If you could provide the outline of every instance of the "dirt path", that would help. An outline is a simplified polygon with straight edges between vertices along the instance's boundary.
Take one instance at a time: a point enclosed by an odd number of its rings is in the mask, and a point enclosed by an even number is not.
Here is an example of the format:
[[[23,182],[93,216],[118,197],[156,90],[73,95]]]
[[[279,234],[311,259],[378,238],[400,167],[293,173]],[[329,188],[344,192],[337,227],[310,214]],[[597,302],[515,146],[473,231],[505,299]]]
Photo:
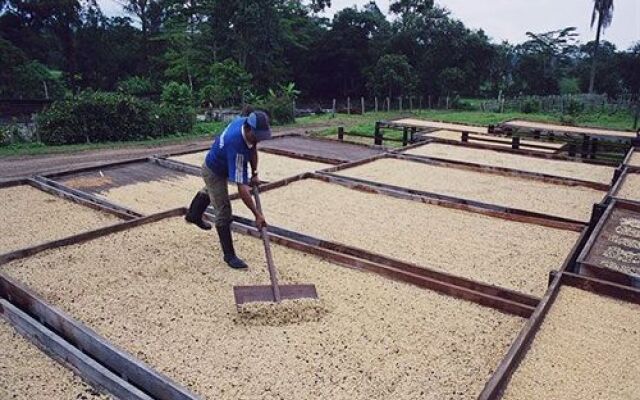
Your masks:
[[[211,144],[211,138],[200,138],[181,143],[150,146],[140,146],[112,149],[106,149],[82,151],[74,153],[28,156],[16,156],[0,158],[0,182],[19,177],[29,176],[39,173],[51,173],[70,168],[87,166],[100,162],[116,161],[133,158],[150,156],[161,153],[169,153],[194,150]],[[296,128],[274,128],[274,134],[279,135],[296,133],[305,134],[324,129],[331,125],[307,126]]]

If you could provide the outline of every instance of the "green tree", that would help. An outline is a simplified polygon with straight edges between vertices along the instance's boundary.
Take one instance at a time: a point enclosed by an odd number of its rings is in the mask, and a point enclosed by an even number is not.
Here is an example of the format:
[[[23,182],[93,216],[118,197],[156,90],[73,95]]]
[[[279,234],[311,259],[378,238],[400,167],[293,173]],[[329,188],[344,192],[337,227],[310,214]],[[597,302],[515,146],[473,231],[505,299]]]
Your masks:
[[[613,16],[613,0],[594,0],[594,3],[591,20],[592,29],[597,19],[597,27],[595,43],[593,51],[590,79],[589,88],[589,93],[593,93],[596,73],[596,64],[600,42],[601,33],[611,24]]]
[[[208,102],[218,106],[229,105],[238,105],[244,102],[243,96],[251,87],[252,76],[247,72],[237,63],[231,59],[227,59],[222,62],[215,63],[211,66],[209,74],[210,78],[209,82],[201,91],[200,96],[203,101]]]
[[[417,81],[416,74],[413,68],[409,63],[407,58],[403,55],[390,54],[382,56],[377,62],[370,75],[369,80],[367,85],[370,91],[379,96],[387,96],[390,98],[412,94],[417,86]]]

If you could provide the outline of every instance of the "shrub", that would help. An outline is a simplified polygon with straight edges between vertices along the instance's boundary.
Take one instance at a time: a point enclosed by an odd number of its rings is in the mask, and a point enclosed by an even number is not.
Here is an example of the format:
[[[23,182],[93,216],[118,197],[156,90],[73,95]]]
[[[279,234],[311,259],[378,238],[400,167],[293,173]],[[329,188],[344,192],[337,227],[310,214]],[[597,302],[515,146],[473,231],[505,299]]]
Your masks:
[[[185,134],[191,132],[195,123],[196,118],[196,114],[190,89],[187,85],[171,82],[163,87],[162,98],[162,103],[155,107],[153,118],[156,135],[163,136],[174,134]]]
[[[263,110],[269,114],[272,124],[285,124],[295,122],[295,113],[293,107],[293,103],[300,92],[294,88],[296,87],[292,82],[286,85],[282,85],[275,91],[270,89],[266,97],[259,96],[255,96],[252,106],[256,109],[260,109]]]
[[[567,114],[572,116],[576,116],[582,113],[583,112],[585,107],[583,103],[577,100],[573,99],[569,99],[569,100],[566,104],[565,102],[564,110],[564,114]]]
[[[13,140],[13,136],[12,127],[9,125],[0,125],[0,147],[2,147],[7,146],[11,144]]]
[[[119,82],[118,85],[118,91],[127,94],[140,96],[150,94],[153,90],[153,86],[150,80],[146,78],[134,76]]]
[[[458,96],[456,96],[451,103],[451,108],[456,110],[469,111],[473,111],[477,109],[475,108],[471,102],[463,100]]]
[[[524,101],[521,106],[521,112],[528,114],[541,112],[540,111],[540,102],[534,99],[530,98]]]
[[[37,123],[42,142],[49,145],[70,144],[93,142],[133,140],[143,139],[152,135],[152,126],[150,118],[150,103],[123,94],[94,92],[86,91],[76,97],[56,102],[38,116]]]
[[[191,91],[187,85],[174,82],[170,82],[163,87],[162,94],[162,102],[176,107],[193,107],[193,101]]]
[[[152,116],[153,136],[164,136],[176,134],[186,134],[192,132],[195,122],[196,117],[194,108],[177,107],[169,104],[164,103],[155,106],[153,110]]]

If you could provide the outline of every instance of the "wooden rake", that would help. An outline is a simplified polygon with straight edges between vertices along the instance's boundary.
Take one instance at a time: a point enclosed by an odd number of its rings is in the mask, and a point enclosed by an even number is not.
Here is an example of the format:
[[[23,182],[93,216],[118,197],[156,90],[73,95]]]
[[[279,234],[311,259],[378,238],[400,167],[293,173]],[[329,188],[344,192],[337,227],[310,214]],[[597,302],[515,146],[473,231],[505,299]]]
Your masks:
[[[236,305],[239,306],[246,303],[255,302],[270,302],[279,303],[283,300],[306,299],[318,299],[317,291],[315,286],[311,284],[279,285],[278,282],[277,272],[273,260],[267,228],[264,226],[259,229],[263,242],[265,250],[267,264],[271,282],[271,285],[241,286],[233,286]],[[253,186],[253,193],[257,209],[262,214],[262,209],[260,200],[258,186]]]

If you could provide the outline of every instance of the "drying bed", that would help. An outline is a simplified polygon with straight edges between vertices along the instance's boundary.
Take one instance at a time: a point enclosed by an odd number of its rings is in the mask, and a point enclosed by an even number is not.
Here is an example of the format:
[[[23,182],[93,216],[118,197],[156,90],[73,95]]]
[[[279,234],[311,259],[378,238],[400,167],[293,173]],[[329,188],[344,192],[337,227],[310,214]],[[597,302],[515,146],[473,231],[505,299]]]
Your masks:
[[[633,285],[634,279],[640,281],[640,209],[639,205],[617,201],[613,201],[601,217],[592,234],[590,240],[580,254],[578,262],[582,274],[593,275],[625,284]],[[628,277],[621,274],[630,275]]]
[[[200,176],[195,175],[168,168],[149,162],[141,162],[69,174],[54,178],[59,182],[68,187],[86,192],[113,203],[144,214],[150,214],[180,207],[187,207],[197,191],[204,187],[204,182]],[[237,192],[236,185],[229,185],[229,194]]]
[[[633,201],[640,202],[640,174],[636,173],[625,173],[622,178],[622,180],[615,194],[615,198],[619,198]]]
[[[371,157],[384,152],[384,149],[368,146],[343,142],[327,139],[316,139],[298,136],[285,136],[258,143],[259,149],[266,149],[272,152],[277,151],[282,151],[292,153],[310,158],[317,157],[321,159],[334,160],[338,162],[346,162],[359,160]]]
[[[327,168],[333,166],[330,164],[310,161],[263,152],[259,152],[259,161],[258,168],[260,179],[263,181],[272,182],[307,172],[315,171]],[[193,153],[170,157],[169,159],[199,167],[200,168],[208,151]]]
[[[52,250],[2,266],[6,273],[30,286],[46,300],[66,311],[114,343],[205,398],[326,398],[347,399],[432,397],[458,399],[475,399],[525,321],[495,310],[374,275],[334,265],[313,256],[276,245],[272,250],[284,283],[315,283],[325,312],[317,321],[301,323],[282,323],[265,325],[238,317],[231,289],[233,285],[261,284],[268,282],[261,241],[247,236],[236,236],[236,249],[252,266],[247,272],[232,271],[225,266],[213,236],[187,225],[179,218],[171,218],[64,248]]]
[[[3,222],[3,229],[0,238],[0,254],[6,253],[41,243],[58,239],[92,229],[120,222],[116,216],[87,207],[44,192],[29,185],[24,184],[0,189],[0,203],[4,206],[0,207],[0,218]]]
[[[546,123],[520,120],[513,120],[503,123],[502,125],[507,127],[542,131],[558,133],[575,134],[598,136],[629,138],[636,138],[636,132],[603,129],[588,127],[571,126],[550,124]]]
[[[640,167],[640,153],[639,153],[633,148],[632,152],[628,160],[628,165],[635,167]]]
[[[36,400],[65,399],[69,400],[84,399],[107,399],[110,397],[99,394],[70,371],[54,361],[36,347],[21,336],[0,316],[0,399],[23,399]]]
[[[464,162],[474,163],[496,167],[507,168],[579,180],[606,184],[610,184],[615,171],[614,167],[576,162],[535,157],[483,149],[437,143],[432,143],[413,148],[404,152],[408,154]]]
[[[473,144],[480,145],[484,147],[491,147],[507,149],[512,149],[512,139],[495,136],[481,135],[469,137],[469,142]],[[565,144],[525,140],[520,139],[520,149],[525,150],[551,154],[555,153],[562,148]],[[454,141],[462,144],[461,133],[447,130],[438,130],[438,131],[427,133],[422,135],[423,138],[434,138],[446,141]]]
[[[275,226],[355,247],[368,251],[467,278],[533,295],[541,295],[545,290],[548,272],[560,266],[579,236],[577,232],[563,230],[484,216],[479,214],[371,193],[367,193],[314,179],[304,179],[279,188],[263,192],[261,197],[268,222]],[[236,201],[234,213],[250,218],[250,212]]]
[[[371,181],[383,184],[423,191],[512,208],[578,221],[589,221],[593,204],[600,202],[605,195],[605,192],[583,187],[563,185],[527,179],[522,177],[508,176],[453,167],[449,167],[393,158],[382,158],[350,168],[340,170],[334,173],[342,176]]]
[[[598,399],[619,400],[634,399],[640,392],[640,382],[637,378],[640,374],[640,305],[619,300],[569,286],[562,286],[524,358],[512,377],[502,397],[503,400],[538,399],[594,400]]]
[[[407,118],[394,120],[391,122],[394,124],[401,125],[410,127],[414,127],[432,129],[439,129],[460,132],[465,132],[482,134],[486,134],[489,130],[485,127],[442,122]]]

